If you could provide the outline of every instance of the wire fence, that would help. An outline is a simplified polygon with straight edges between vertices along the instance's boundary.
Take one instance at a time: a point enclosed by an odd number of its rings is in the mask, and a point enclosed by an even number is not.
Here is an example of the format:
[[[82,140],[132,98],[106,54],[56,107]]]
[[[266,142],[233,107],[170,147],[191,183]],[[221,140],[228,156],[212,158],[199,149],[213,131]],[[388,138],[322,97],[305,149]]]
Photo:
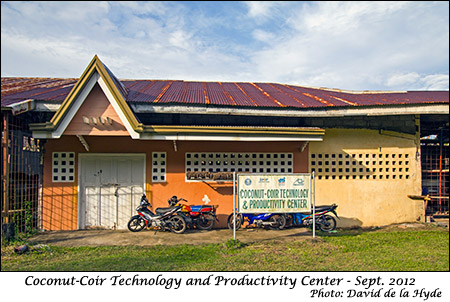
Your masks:
[[[8,111],[2,111],[2,200],[2,223],[14,223],[15,233],[24,233],[39,229],[39,198],[41,183],[41,143],[38,139],[34,139],[28,127],[28,121],[24,118],[10,114]]]

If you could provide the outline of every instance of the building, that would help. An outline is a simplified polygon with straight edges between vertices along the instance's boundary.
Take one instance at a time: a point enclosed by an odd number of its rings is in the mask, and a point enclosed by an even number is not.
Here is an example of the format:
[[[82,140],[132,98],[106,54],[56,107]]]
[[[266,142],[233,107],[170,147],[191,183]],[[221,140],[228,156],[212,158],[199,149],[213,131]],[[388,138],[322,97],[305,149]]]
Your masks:
[[[226,218],[232,211],[232,172],[263,173],[306,173],[314,171],[316,176],[316,204],[339,204],[340,226],[373,226],[425,219],[425,205],[422,193],[421,137],[439,134],[440,148],[448,148],[449,91],[381,92],[359,92],[266,83],[191,82],[163,80],[119,80],[95,55],[79,79],[2,78],[2,115],[11,119],[22,116],[29,124],[28,134],[19,148],[24,151],[30,148],[41,154],[42,180],[37,212],[40,219],[39,226],[46,230],[67,230],[93,227],[126,228],[127,221],[133,214],[142,194],[146,193],[154,209],[167,206],[167,200],[174,195],[185,198],[192,204],[218,204],[219,227],[226,227]],[[447,168],[441,167],[439,199],[448,213],[448,151]],[[4,175],[4,189],[8,188],[8,174]],[[3,203],[3,213],[11,209],[11,205]],[[11,159],[3,158],[3,164],[11,166]],[[4,139],[3,150],[7,151],[7,143]]]

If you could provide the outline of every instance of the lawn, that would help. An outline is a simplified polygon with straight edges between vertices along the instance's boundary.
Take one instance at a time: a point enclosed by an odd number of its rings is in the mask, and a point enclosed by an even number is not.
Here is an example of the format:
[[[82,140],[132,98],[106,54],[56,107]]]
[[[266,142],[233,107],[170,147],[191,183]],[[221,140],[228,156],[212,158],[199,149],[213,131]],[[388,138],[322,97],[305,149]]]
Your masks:
[[[278,242],[274,241],[243,244],[239,242],[228,241],[222,244],[142,247],[131,246],[117,247],[73,247],[43,246],[21,255],[14,253],[14,245],[2,246],[1,271],[449,271],[449,233],[447,228],[429,226],[420,229],[409,229],[389,228],[373,230],[339,230],[332,234],[319,233],[319,238]]]

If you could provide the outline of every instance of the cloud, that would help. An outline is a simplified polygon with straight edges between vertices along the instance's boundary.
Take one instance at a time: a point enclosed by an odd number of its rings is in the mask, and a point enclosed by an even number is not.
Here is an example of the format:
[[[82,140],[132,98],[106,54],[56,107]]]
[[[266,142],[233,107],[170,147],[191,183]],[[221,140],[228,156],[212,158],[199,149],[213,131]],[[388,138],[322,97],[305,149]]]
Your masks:
[[[288,19],[291,29],[288,33],[274,41],[271,46],[256,53],[252,60],[257,69],[256,73],[261,79],[273,76],[282,82],[295,83],[300,85],[321,86],[355,90],[378,89],[389,89],[402,81],[403,89],[416,88],[419,82],[415,74],[425,74],[430,72],[434,74],[448,73],[448,56],[449,32],[447,4],[433,4],[401,2],[397,3],[363,2],[322,2],[305,5]],[[393,72],[399,75],[393,77]]]
[[[386,82],[386,85],[390,87],[396,87],[409,85],[418,81],[420,79],[420,75],[415,72],[409,72],[411,73],[403,74],[396,74],[389,77]]]
[[[420,79],[420,83],[422,83],[422,87],[418,89],[421,90],[449,90],[449,75],[447,74],[431,74],[433,75],[428,75]]]
[[[271,16],[273,12],[273,9],[278,6],[283,5],[283,2],[275,1],[244,1],[245,5],[247,5],[248,11],[248,16],[252,18],[265,18]]]
[[[449,25],[448,2],[243,2],[228,2],[206,3],[144,1],[140,2],[1,2],[1,76],[34,76],[79,77],[95,53],[120,78],[170,79],[220,81],[272,82],[357,90],[416,89],[448,89],[449,41]]]
[[[263,42],[267,42],[269,43],[275,39],[276,37],[273,33],[258,29],[257,29],[253,31],[252,35],[255,39]]]

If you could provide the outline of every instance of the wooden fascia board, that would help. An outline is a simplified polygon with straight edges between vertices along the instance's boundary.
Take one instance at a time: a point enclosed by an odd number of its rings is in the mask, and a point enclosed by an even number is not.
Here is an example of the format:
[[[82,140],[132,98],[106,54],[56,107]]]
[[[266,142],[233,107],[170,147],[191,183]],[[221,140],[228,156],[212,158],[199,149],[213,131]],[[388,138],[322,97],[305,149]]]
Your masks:
[[[126,102],[126,101],[122,95],[107,71],[104,66],[98,58],[96,66],[99,73],[102,78],[116,101],[118,105],[132,127],[134,131],[138,132],[142,132],[143,124],[139,123],[130,107]]]
[[[67,96],[61,106],[50,121],[54,126],[55,129],[65,116],[76,99],[85,86],[88,81],[93,74],[95,70],[95,65],[98,58],[96,54],[89,64],[76,84]]]
[[[198,133],[213,134],[223,134],[228,135],[237,134],[260,135],[325,135],[325,130],[320,128],[314,129],[306,129],[298,128],[300,129],[284,128],[274,128],[270,127],[264,128],[240,127],[210,127],[176,126],[144,126],[144,133],[168,134],[171,133],[193,133],[200,134]]]

